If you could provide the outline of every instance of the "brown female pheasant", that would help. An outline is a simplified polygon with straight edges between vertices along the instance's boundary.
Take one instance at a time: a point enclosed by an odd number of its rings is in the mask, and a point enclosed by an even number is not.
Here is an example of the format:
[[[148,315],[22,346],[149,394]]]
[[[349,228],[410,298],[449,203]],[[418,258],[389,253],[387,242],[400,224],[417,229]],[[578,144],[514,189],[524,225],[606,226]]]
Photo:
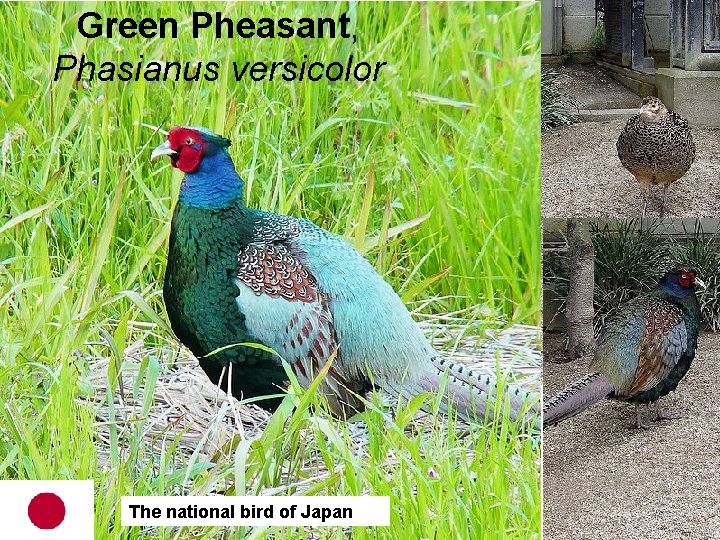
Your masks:
[[[652,185],[657,184],[663,186],[663,197],[659,215],[663,214],[669,185],[685,175],[695,158],[695,147],[688,121],[679,115],[668,110],[661,100],[655,97],[645,97],[641,104],[640,112],[629,119],[616,144],[619,158],[622,164],[639,182],[643,191],[643,207],[642,216],[644,218]]]

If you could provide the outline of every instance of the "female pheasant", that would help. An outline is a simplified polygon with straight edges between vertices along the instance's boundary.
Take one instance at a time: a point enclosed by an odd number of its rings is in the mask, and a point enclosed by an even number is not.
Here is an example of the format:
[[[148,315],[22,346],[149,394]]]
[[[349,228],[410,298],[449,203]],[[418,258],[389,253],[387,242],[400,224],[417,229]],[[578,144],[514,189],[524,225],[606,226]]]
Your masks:
[[[591,373],[567,387],[545,403],[543,411],[543,425],[549,426],[571,417],[607,397],[636,404],[636,427],[642,427],[637,404],[656,403],[658,418],[663,418],[657,399],[674,390],[687,372],[695,355],[700,322],[700,310],[695,290],[705,285],[693,270],[681,269],[665,274],[655,289],[630,301],[621,307],[603,328],[597,342],[594,358],[590,366]]]
[[[466,368],[446,361],[430,345],[395,292],[357,251],[342,239],[305,220],[245,207],[242,182],[228,152],[229,140],[201,127],[175,127],[169,131],[167,142],[154,149],[150,159],[169,155],[172,166],[185,172],[172,221],[164,289],[164,299],[171,325],[178,338],[192,351],[211,380],[226,387],[222,372],[231,377],[230,386],[234,396],[248,398],[277,394],[288,382],[280,360],[268,347],[288,362],[302,385],[307,386],[330,358],[334,360],[320,387],[334,413],[343,417],[363,408],[361,396],[375,385],[403,399],[440,388],[444,371],[448,372],[445,400],[451,400],[459,415],[467,419],[491,416],[497,397],[496,380],[475,375]],[[538,400],[519,388],[506,386],[500,402],[509,404],[509,418],[534,423],[539,415]],[[278,405],[281,398],[259,400],[260,405],[271,410]]]
[[[669,185],[682,177],[689,169],[695,158],[695,146],[688,122],[679,115],[668,110],[661,100],[655,97],[645,97],[642,102],[639,113],[629,119],[619,137],[616,145],[619,158],[622,164],[639,182],[643,191],[643,204],[642,216],[644,218],[652,185],[660,184],[663,188],[663,196],[660,213],[662,215]]]

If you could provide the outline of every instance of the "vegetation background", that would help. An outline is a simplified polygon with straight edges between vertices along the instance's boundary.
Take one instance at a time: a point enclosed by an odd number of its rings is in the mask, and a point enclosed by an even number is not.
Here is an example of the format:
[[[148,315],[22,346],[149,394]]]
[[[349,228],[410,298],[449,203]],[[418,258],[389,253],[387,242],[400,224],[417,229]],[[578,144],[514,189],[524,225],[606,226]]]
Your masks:
[[[0,214],[0,478],[95,478],[97,538],[305,538],[309,533],[301,529],[142,529],[119,527],[119,496],[128,495],[224,492],[254,493],[303,478],[309,493],[393,495],[391,528],[352,530],[353,538],[539,538],[540,510],[538,448],[510,427],[457,433],[454,422],[439,421],[421,436],[404,430],[416,402],[390,422],[379,408],[366,414],[368,452],[358,456],[348,443],[352,426],[332,420],[318,422],[309,411],[310,393],[291,396],[255,441],[234,440],[225,453],[209,459],[178,460],[175,433],[165,433],[161,452],[151,451],[142,430],[160,371],[174,364],[179,349],[165,321],[161,292],[170,214],[182,175],[148,162],[149,151],[164,139],[155,127],[202,124],[233,139],[231,153],[246,184],[248,205],[307,218],[345,237],[363,251],[418,315],[449,314],[464,320],[464,333],[480,334],[488,327],[539,323],[540,307],[540,16],[538,3],[328,3],[217,4],[91,3],[0,3],[5,31],[0,38]],[[356,46],[345,40],[215,40],[207,33],[194,40],[188,35],[191,10],[222,10],[227,17],[336,16],[347,10],[359,38]],[[50,82],[57,54],[83,54],[93,61],[216,61],[226,68],[216,82],[76,82],[70,74]],[[229,61],[300,59],[303,54],[326,62],[354,57],[389,62],[377,83],[234,83]],[[182,29],[180,39],[86,39],[77,34],[77,16],[90,9],[113,17],[176,17]],[[128,369],[128,346],[144,343],[131,394],[146,396],[130,426],[113,421],[118,373]],[[308,455],[318,456],[330,474],[314,484],[303,467]],[[110,410],[108,441],[98,438],[97,400]],[[99,386],[87,375],[97,359],[108,359],[107,380]],[[316,529],[313,538],[344,538],[349,531]],[[109,463],[99,463],[97,447],[109,447]]]

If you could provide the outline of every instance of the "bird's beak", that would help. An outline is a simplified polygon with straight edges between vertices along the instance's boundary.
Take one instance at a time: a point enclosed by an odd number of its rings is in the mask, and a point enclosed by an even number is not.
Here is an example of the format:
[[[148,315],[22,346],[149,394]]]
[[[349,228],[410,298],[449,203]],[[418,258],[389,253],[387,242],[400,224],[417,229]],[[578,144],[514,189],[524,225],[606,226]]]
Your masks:
[[[701,279],[696,276],[694,279],[694,285],[699,288],[704,289],[706,288],[706,285]]]
[[[151,154],[150,159],[152,161],[162,156],[172,156],[177,154],[177,152],[171,148],[168,141],[160,145],[153,150]]]

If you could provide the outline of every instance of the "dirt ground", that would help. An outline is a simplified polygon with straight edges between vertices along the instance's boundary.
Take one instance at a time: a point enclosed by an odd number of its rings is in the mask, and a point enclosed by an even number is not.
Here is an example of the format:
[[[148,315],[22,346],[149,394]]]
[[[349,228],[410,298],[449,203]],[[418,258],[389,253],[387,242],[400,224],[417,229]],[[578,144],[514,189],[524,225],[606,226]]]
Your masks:
[[[582,108],[591,109],[611,109],[634,108],[639,107],[642,97],[635,94],[616,81],[605,71],[594,65],[568,64],[564,65],[553,65],[545,66],[544,69],[550,69],[562,75],[557,82],[558,86],[570,94],[581,104]]]
[[[642,210],[641,190],[635,178],[623,168],[617,156],[615,144],[626,120],[615,120],[604,122],[588,122],[542,133],[542,217],[639,217]],[[686,175],[670,186],[665,211],[665,217],[717,217],[720,213],[720,131],[693,127],[693,135],[696,145],[696,160]],[[654,187],[646,216],[651,217],[658,215],[661,199],[662,188]]]
[[[606,400],[579,415],[544,432],[544,540],[591,540],[617,538],[625,540],[659,540],[663,539],[720,540],[720,409],[717,396],[717,366],[720,349],[720,335],[701,332],[696,359],[676,392],[662,399],[665,410],[682,413],[682,418],[652,423],[650,429],[635,429],[634,424],[634,405]],[[549,397],[586,372],[587,360],[560,364],[544,361],[544,394]],[[545,358],[563,355],[562,334],[545,334]],[[653,417],[650,410],[644,411],[648,420]]]

